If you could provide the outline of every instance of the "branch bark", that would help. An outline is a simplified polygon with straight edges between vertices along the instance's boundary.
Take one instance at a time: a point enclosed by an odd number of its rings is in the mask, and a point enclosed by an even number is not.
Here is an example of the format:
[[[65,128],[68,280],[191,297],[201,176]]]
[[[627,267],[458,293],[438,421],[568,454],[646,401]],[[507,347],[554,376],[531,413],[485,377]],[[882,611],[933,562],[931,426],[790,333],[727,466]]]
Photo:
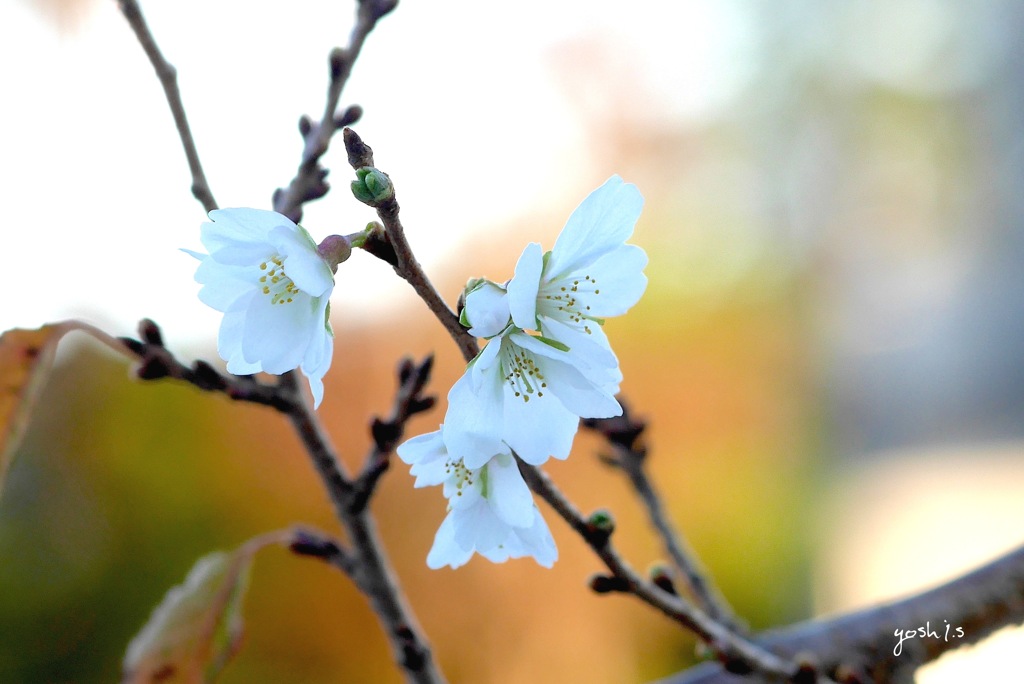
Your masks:
[[[1024,546],[962,577],[905,599],[832,618],[813,620],[767,632],[755,639],[760,646],[786,658],[801,653],[814,654],[819,670],[830,674],[839,681],[884,684],[912,683],[914,670],[950,650],[977,643],[1007,625],[1024,623]],[[718,664],[707,663],[662,680],[657,684],[746,684],[763,680],[738,677],[727,672]],[[897,630],[914,633],[920,627],[935,629],[935,636],[915,637],[900,642]],[[957,626],[963,630],[963,637],[955,636]],[[944,629],[947,622],[951,627],[953,637]]]
[[[187,118],[177,83],[177,70],[164,57],[151,33],[139,6],[136,0],[118,0],[119,6],[145,52],[161,83],[177,129],[187,160],[192,178],[191,192],[208,213],[218,208],[205,176]]]

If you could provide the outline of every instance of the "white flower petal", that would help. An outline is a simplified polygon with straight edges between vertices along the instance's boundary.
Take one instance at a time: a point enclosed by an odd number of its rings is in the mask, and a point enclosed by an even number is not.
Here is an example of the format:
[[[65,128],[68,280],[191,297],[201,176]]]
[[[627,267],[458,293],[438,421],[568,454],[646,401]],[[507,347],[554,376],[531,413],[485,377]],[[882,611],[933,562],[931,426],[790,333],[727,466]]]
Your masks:
[[[473,548],[467,550],[456,544],[454,526],[452,520],[452,515],[451,511],[440,526],[435,536],[433,545],[427,556],[427,566],[432,569],[438,569],[447,565],[454,569],[463,565],[473,556]]]
[[[539,401],[525,401],[521,398],[514,398],[509,393],[504,404],[503,427],[507,443],[524,461],[532,465],[541,465],[550,457],[564,459],[568,457],[575,434],[578,428],[579,416],[566,409],[554,395],[546,395]]]
[[[232,265],[257,264],[271,257],[275,251],[267,239],[271,230],[278,226],[290,226],[294,230],[295,226],[289,219],[275,212],[245,208],[213,210],[210,215],[212,222],[203,223],[200,230],[200,239],[212,258],[221,263]]]
[[[510,455],[493,457],[486,466],[488,488],[486,499],[493,511],[504,523],[517,527],[526,527],[532,523],[532,515],[534,507],[532,495],[519,470],[516,460]]]
[[[469,333],[477,337],[490,338],[502,332],[507,326],[510,318],[508,297],[504,289],[493,282],[483,282],[476,287],[465,297],[465,314],[471,325]]]
[[[323,374],[308,374],[306,375],[313,401],[313,406],[314,410],[318,408],[322,401],[324,395]]]
[[[507,285],[509,306],[512,319],[516,326],[525,329],[536,329],[537,298],[543,266],[543,252],[539,243],[529,243],[521,255],[516,265],[514,275]]]
[[[569,412],[584,418],[604,418],[621,415],[622,409],[616,399],[607,390],[605,386],[596,386],[591,379],[571,365],[554,363],[545,365],[544,371],[549,387],[556,389],[558,399]]]
[[[524,551],[524,555],[531,555],[540,566],[551,568],[558,557],[557,546],[543,517],[538,508],[533,506],[533,524],[525,528],[515,528],[514,532],[521,543]]]
[[[457,459],[461,458],[467,467],[473,469],[482,467],[494,454],[507,450],[502,441],[502,386],[499,374],[501,368],[492,368],[492,372],[482,377],[482,383],[479,391],[474,391],[469,375],[465,374],[454,384],[448,395],[449,406],[442,431],[448,452]]]
[[[400,459],[407,464],[414,465],[423,462],[435,461],[439,458],[447,459],[447,454],[440,430],[419,435],[409,438],[397,447],[396,452]]]
[[[260,361],[266,372],[279,374],[298,367],[308,346],[315,313],[315,302],[307,296],[300,296],[291,304],[273,304],[271,298],[257,294],[248,306],[242,340],[243,357],[250,362]]]
[[[481,500],[477,500],[477,505],[464,508],[452,508],[451,515],[456,543],[464,549],[475,550],[482,553],[498,546],[509,536],[509,526],[494,514],[490,506]]]
[[[227,266],[218,263],[207,256],[196,269],[195,280],[204,286],[199,291],[199,299],[205,304],[218,311],[225,312],[242,296],[254,290],[253,278],[249,268],[235,266]]]
[[[496,339],[487,343],[481,351],[470,363],[467,368],[467,374],[471,377],[473,390],[478,390],[488,377],[501,370],[495,367],[499,356],[504,337],[500,339]]]
[[[308,375],[318,375],[322,377],[330,367],[333,359],[333,351],[334,343],[329,321],[327,317],[327,309],[329,302],[329,292],[317,300],[317,309],[314,313],[311,325],[315,326],[315,321],[323,321],[322,329],[314,329],[310,331],[311,337],[301,364],[302,371]]]
[[[589,307],[588,314],[601,318],[621,315],[627,312],[641,297],[647,287],[647,279],[643,272],[648,262],[647,253],[641,248],[634,245],[622,245],[602,256],[585,270],[597,280],[599,293],[582,295]]]
[[[556,241],[545,269],[547,279],[554,279],[588,265],[602,254],[625,242],[632,234],[634,227],[643,207],[643,199],[635,185],[625,183],[616,174],[585,198],[572,214]]]
[[[324,296],[334,285],[333,274],[329,265],[317,251],[317,246],[305,232],[281,226],[270,232],[270,240],[276,250],[284,259],[284,270],[299,289],[314,297]]]

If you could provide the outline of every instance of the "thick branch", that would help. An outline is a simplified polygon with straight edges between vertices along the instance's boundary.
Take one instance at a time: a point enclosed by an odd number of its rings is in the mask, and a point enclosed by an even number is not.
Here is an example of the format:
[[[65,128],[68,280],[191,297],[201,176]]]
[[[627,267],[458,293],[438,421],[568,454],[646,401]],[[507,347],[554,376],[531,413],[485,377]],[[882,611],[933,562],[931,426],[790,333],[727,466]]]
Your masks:
[[[187,119],[177,82],[176,69],[164,58],[151,33],[136,0],[119,0],[119,6],[150,61],[161,83],[177,129],[188,163],[192,178],[192,194],[202,205],[207,212],[217,209],[217,204],[207,182]]]
[[[892,684],[912,682],[914,670],[950,650],[977,643],[1007,625],[1024,623],[1024,546],[960,578],[903,600],[832,618],[814,620],[767,632],[755,640],[763,647],[783,656],[804,652],[815,654],[821,671],[831,673],[839,680]],[[731,676],[717,665],[708,663],[663,680],[660,684],[747,684],[753,680]],[[933,629],[935,634],[917,635],[901,642],[896,630],[914,634],[918,628]],[[964,631],[961,638],[956,631],[957,626]]]

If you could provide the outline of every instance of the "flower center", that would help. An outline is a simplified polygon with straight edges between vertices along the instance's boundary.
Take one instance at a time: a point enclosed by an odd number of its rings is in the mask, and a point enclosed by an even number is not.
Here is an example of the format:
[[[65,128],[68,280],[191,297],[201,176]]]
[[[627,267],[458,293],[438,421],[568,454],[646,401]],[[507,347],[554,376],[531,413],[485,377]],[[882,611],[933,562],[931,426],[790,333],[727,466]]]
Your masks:
[[[565,279],[554,293],[543,296],[548,303],[554,317],[570,322],[583,329],[588,334],[592,333],[588,323],[597,319],[589,313],[591,307],[584,302],[600,294],[600,290],[596,288],[596,280],[589,275],[585,275],[583,279],[575,278],[571,281]]]
[[[502,357],[502,369],[504,373],[504,381],[508,383],[516,397],[521,397],[524,402],[528,402],[531,396],[535,394],[538,398],[544,396],[543,389],[547,387],[544,376],[532,355],[525,350],[513,343],[503,344],[501,349]]]
[[[450,458],[446,461],[445,468],[448,477],[455,480],[456,496],[462,496],[463,489],[473,486],[475,471],[465,467],[462,459],[454,460]]]
[[[292,280],[285,272],[282,259],[279,255],[275,255],[270,262],[264,262],[260,264],[261,271],[267,271],[259,278],[262,294],[270,296],[272,305],[291,303],[299,291]]]

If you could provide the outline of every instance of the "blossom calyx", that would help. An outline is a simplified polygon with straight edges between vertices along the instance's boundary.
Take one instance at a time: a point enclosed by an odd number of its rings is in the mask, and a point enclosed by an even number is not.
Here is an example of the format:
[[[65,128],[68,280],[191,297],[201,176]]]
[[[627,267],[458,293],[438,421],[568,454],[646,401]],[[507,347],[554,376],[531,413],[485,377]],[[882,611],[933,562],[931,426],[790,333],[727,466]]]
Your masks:
[[[338,265],[348,259],[351,255],[352,251],[352,247],[349,241],[346,237],[337,235],[330,235],[321,242],[317,247],[317,251],[323,258],[331,268],[332,272],[336,273]]]

